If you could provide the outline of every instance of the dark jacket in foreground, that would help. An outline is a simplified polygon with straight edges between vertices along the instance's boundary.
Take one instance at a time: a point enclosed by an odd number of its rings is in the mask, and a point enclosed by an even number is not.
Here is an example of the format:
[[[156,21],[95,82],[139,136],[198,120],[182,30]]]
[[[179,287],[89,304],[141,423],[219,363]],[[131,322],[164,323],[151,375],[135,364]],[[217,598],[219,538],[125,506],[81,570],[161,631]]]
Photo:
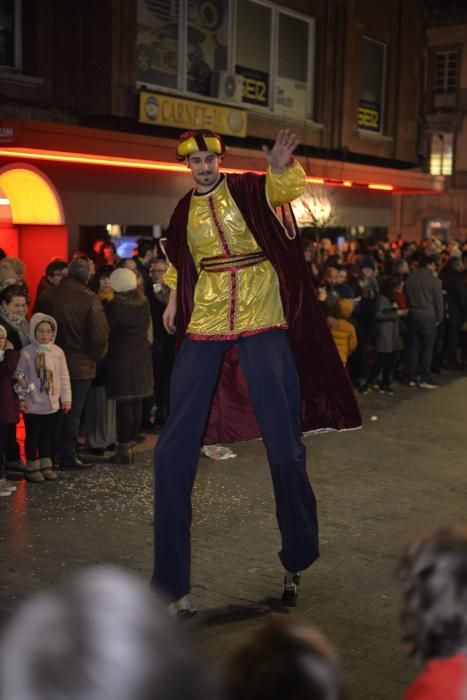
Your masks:
[[[34,311],[50,315],[57,321],[58,327],[56,342],[64,351],[71,379],[75,380],[94,379],[96,372],[96,363],[104,357],[107,351],[108,333],[108,326],[102,304],[98,296],[84,284],[77,280],[70,278],[66,278],[59,285],[53,286],[41,294],[37,299]]]
[[[123,293],[115,293],[114,299],[107,304],[105,311],[107,315],[110,330],[108,354],[106,360],[106,381],[107,393],[110,398],[121,400],[135,400],[152,396],[154,383],[153,376],[151,347],[148,337],[148,331],[150,323],[150,309],[148,300],[138,289]]]

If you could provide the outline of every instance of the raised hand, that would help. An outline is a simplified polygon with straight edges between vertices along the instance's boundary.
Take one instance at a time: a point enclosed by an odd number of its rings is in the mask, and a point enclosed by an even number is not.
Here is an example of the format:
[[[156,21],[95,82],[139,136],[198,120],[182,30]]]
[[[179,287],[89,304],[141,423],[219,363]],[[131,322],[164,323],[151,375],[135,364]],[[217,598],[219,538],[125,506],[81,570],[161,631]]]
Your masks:
[[[273,172],[279,174],[282,172],[288,163],[295,149],[299,143],[298,137],[293,133],[288,130],[280,130],[276,138],[276,140],[271,150],[265,145],[261,148],[265,154],[269,164]]]

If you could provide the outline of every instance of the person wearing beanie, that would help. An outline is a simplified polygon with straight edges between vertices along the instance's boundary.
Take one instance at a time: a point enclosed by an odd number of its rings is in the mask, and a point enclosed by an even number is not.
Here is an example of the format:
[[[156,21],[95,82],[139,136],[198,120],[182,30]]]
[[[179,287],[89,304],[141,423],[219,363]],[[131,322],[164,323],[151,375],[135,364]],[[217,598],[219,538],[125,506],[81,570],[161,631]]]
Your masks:
[[[293,154],[299,142],[296,134],[281,129],[271,148],[264,146],[267,174],[223,174],[219,168],[226,149],[221,137],[210,130],[194,130],[181,134],[176,151],[177,159],[186,163],[195,185],[175,206],[163,248],[170,263],[163,280],[171,289],[163,319],[166,331],[177,336],[178,354],[172,375],[170,412],[155,449],[155,559],[152,585],[160,589],[181,616],[194,614],[190,599],[190,541],[191,497],[201,446],[263,437],[275,490],[277,519],[283,543],[278,557],[283,567],[283,603],[296,605],[300,572],[310,567],[319,555],[316,500],[306,469],[306,450],[301,438],[302,430],[339,429],[360,426],[361,418],[352,388],[343,368],[312,287],[290,203],[305,191],[306,174]]]
[[[356,330],[352,323],[348,321],[353,311],[353,303],[351,299],[340,299],[337,303],[338,318],[328,318],[328,324],[337,347],[339,354],[344,366],[346,366],[350,355],[356,350],[358,344]]]
[[[144,398],[152,396],[154,384],[153,376],[151,346],[149,339],[149,332],[151,321],[149,302],[145,296],[137,287],[137,278],[134,271],[124,268],[118,268],[109,276],[114,295],[113,299],[106,305],[105,309],[110,330],[108,353],[106,359],[106,375],[105,379],[107,396],[117,401],[117,430],[118,448],[116,454],[108,462],[122,464],[131,464],[134,460],[134,448],[142,420],[142,402]]]
[[[70,379],[64,352],[54,341],[57,333],[57,323],[51,316],[36,312],[30,320],[30,343],[21,350],[16,374],[17,382],[14,387],[20,399],[26,428],[25,449],[27,460],[25,474],[28,481],[34,483],[57,479],[57,474],[54,470],[52,457],[54,452],[53,440],[56,430],[56,420],[60,410],[66,414],[70,412],[72,397]]]

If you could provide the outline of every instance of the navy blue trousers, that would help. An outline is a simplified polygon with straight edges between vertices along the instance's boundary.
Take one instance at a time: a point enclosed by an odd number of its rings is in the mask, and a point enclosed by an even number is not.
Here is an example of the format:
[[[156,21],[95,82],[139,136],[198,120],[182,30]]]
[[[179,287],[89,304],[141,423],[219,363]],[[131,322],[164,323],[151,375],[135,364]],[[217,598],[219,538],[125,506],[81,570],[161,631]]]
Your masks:
[[[267,451],[276,502],[276,513],[282,541],[279,557],[285,569],[292,572],[305,570],[319,555],[316,501],[306,470],[306,450],[301,440],[300,397],[298,375],[285,330],[279,329],[230,341],[196,341],[186,338],[179,352],[172,376],[170,413],[155,449],[155,563],[152,584],[171,600],[176,600],[190,591],[190,532],[192,516],[191,495],[196,473],[202,437],[205,429],[211,401],[224,355],[234,344],[238,343],[240,365],[247,381],[249,394]]]

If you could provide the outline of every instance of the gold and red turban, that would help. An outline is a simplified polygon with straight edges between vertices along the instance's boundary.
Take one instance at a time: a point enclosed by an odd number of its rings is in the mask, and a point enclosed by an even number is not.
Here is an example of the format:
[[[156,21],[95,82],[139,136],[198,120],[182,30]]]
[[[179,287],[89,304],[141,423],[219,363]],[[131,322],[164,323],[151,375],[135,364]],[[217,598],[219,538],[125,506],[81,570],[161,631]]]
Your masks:
[[[193,130],[182,133],[177,144],[176,154],[177,160],[182,161],[190,155],[202,151],[209,151],[223,157],[225,153],[225,146],[220,136],[212,131],[204,130]]]

